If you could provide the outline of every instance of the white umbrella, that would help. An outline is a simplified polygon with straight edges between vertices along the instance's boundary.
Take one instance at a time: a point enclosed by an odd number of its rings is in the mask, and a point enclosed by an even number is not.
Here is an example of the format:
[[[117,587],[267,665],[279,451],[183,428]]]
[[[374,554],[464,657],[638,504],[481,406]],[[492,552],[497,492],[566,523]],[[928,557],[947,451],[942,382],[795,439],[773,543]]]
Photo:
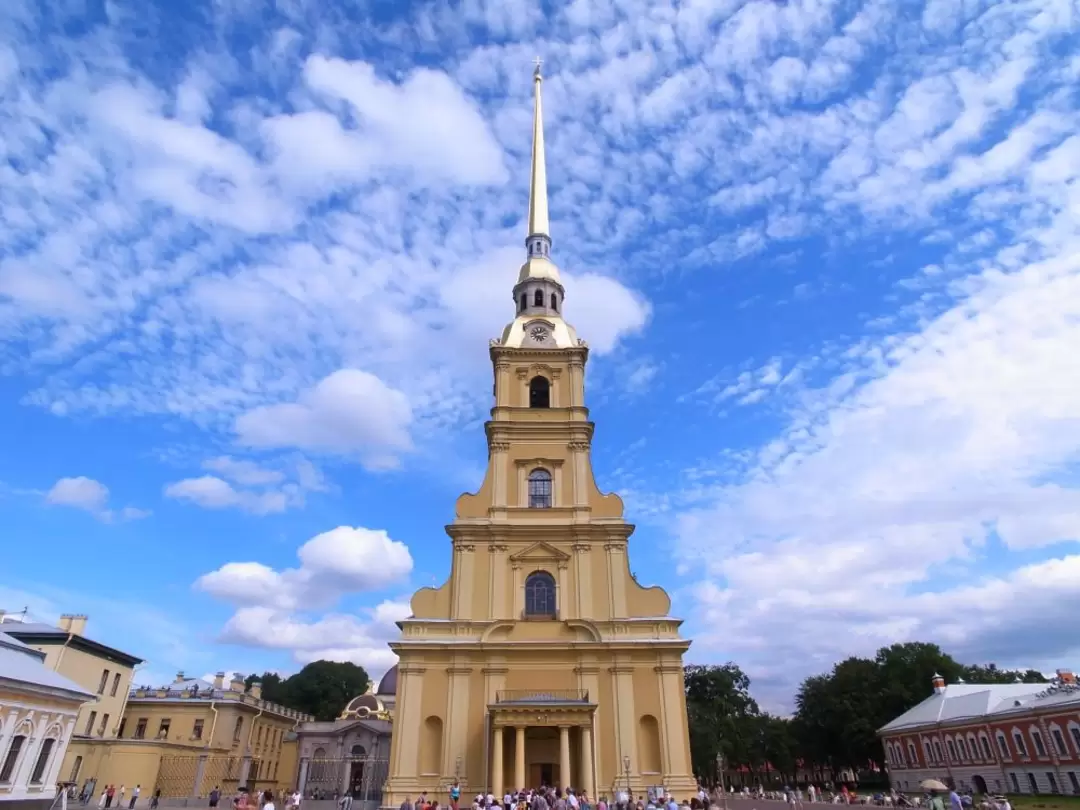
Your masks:
[[[949,790],[948,786],[939,780],[933,779],[927,779],[920,782],[920,787],[927,790],[944,791]]]

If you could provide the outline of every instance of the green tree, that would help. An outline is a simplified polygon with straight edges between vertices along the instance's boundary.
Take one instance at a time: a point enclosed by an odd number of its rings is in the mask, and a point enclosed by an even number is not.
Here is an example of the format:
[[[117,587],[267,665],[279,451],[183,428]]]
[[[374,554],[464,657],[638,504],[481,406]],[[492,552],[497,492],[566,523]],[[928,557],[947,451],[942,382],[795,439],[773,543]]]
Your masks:
[[[244,679],[245,688],[249,689],[254,682],[261,682],[262,696],[264,700],[283,705],[288,705],[284,685],[285,681],[278,673],[266,671],[261,675],[253,673]]]
[[[1020,682],[1036,684],[1048,682],[1046,678],[1041,672],[1033,670],[1014,670],[1000,669],[993,663],[983,665],[973,665],[965,667],[963,673],[963,678],[970,683],[984,683],[999,684],[1016,682],[1019,678]]]
[[[692,765],[698,777],[711,782],[716,776],[716,754],[722,751],[730,766],[750,762],[755,736],[755,722],[759,712],[757,704],[749,693],[750,680],[735,663],[729,663],[719,666],[688,665],[684,669],[684,683],[686,694]]]
[[[879,649],[873,661],[880,670],[882,688],[880,712],[876,715],[879,727],[905,712],[932,694],[932,679],[935,674],[940,675],[949,683],[954,682],[964,675],[965,667],[940,649],[936,644],[917,642],[895,644]]]
[[[364,668],[349,662],[335,662],[320,660],[309,664],[282,682],[284,705],[312,714],[318,721],[329,721],[338,717],[350,699],[367,691],[370,678]]]

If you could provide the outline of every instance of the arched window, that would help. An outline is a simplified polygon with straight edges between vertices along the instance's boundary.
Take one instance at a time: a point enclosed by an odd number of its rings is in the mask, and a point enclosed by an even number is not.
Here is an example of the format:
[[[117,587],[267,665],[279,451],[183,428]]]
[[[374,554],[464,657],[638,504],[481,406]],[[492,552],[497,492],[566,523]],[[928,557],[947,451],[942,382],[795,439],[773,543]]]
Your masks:
[[[548,573],[544,571],[535,571],[526,579],[525,588],[525,615],[535,617],[549,617],[554,618],[556,614],[556,590],[554,578]]]
[[[537,468],[530,473],[528,479],[528,493],[529,497],[528,506],[535,509],[552,507],[552,476],[547,470]]]
[[[550,384],[547,378],[538,375],[530,380],[529,387],[529,408],[550,408]]]
[[[543,307],[544,303],[544,298],[543,291],[538,289],[534,293],[534,306]]]
[[[30,780],[30,784],[41,784],[44,780],[47,767],[49,765],[52,752],[55,745],[55,739],[45,739],[40,749],[37,760],[33,769]]]
[[[558,311],[558,301],[556,293],[552,293],[550,298],[551,302],[551,309],[556,312]]]
[[[527,294],[523,293],[520,298],[519,307],[519,312],[523,312],[527,306]]]
[[[351,757],[362,757],[366,756],[366,752],[364,746],[359,744],[351,746]]]
[[[0,783],[6,783],[11,781],[14,773],[15,767],[19,760],[26,738],[24,735],[16,735],[12,740],[5,755],[2,766],[0,766]]]

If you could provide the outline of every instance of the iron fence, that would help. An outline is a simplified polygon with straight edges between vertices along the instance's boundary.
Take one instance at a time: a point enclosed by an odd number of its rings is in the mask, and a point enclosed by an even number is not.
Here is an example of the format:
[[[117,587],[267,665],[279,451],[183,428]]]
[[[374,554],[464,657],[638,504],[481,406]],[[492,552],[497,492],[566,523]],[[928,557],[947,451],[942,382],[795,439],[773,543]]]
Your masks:
[[[215,787],[225,796],[233,794],[242,786],[254,791],[261,786],[270,787],[275,783],[268,773],[260,774],[263,764],[258,757],[247,758],[228,755],[177,755],[161,757],[155,789],[160,789],[162,799],[200,796],[205,798]]]
[[[353,800],[366,806],[377,807],[381,805],[383,794],[383,786],[389,775],[389,760],[367,756],[338,758],[315,758],[308,760],[304,791],[305,796],[316,799],[336,799],[347,794],[352,796]]]

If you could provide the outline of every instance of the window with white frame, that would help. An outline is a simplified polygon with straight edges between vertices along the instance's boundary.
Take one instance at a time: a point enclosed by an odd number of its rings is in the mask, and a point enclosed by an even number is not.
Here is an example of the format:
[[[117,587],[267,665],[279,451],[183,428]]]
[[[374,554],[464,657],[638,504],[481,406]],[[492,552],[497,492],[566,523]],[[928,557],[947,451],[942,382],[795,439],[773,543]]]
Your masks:
[[[996,738],[1001,756],[1006,759],[1010,759],[1011,755],[1006,737],[1003,732],[998,732]]]
[[[924,747],[926,762],[929,764],[934,762],[934,758],[930,742],[925,740],[923,743]]]
[[[1069,725],[1069,731],[1075,748],[1078,755],[1080,755],[1080,725],[1072,721]]]
[[[1027,757],[1028,755],[1026,745],[1021,732],[1014,729],[1012,733],[1014,744],[1018,753],[1022,757]]]
[[[992,751],[988,737],[985,735],[980,735],[979,741],[983,756],[985,760],[989,761],[993,759]]]
[[[1041,733],[1038,729],[1030,728],[1029,730],[1034,746],[1037,755],[1044,758],[1047,754],[1046,746]]]
[[[917,759],[917,754],[915,744],[910,742],[909,741],[908,746],[909,761],[913,767],[918,764]]]
[[[946,744],[949,754],[950,760],[955,761],[958,759],[957,754],[957,748],[952,738],[946,738]]]
[[[1050,725],[1050,731],[1054,746],[1058,755],[1062,757],[1068,757],[1068,749],[1064,737],[1060,728],[1055,725]]]
[[[940,762],[944,761],[942,753],[942,749],[939,741],[934,739],[933,744],[934,756],[936,761]]]

